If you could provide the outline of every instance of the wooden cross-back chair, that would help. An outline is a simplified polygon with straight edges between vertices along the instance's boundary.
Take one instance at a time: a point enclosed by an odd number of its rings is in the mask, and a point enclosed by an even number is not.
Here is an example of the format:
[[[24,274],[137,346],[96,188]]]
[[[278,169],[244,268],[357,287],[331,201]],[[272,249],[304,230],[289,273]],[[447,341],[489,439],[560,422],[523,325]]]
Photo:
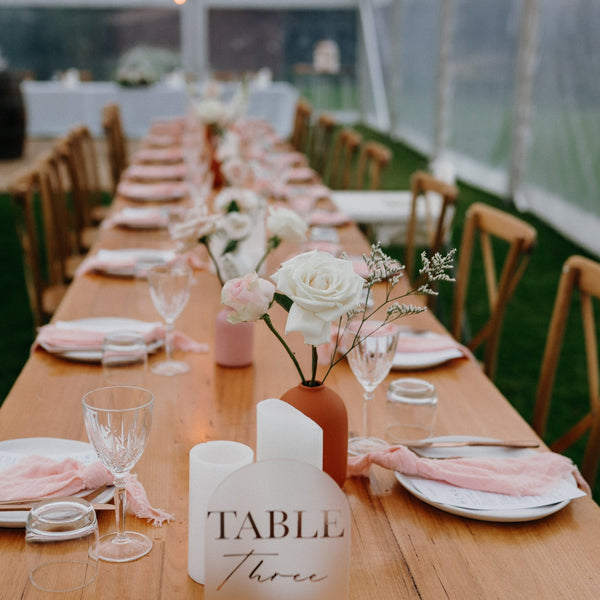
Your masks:
[[[79,250],[85,253],[93,244],[97,235],[97,230],[93,213],[94,206],[100,208],[101,196],[97,160],[94,164],[95,156],[94,142],[86,126],[77,126],[71,129],[65,139],[59,145],[61,155],[67,167],[72,196],[75,220],[76,233]]]
[[[377,190],[381,188],[381,177],[382,173],[392,160],[393,155],[391,150],[386,146],[378,142],[370,140],[363,143],[359,153],[355,184],[356,190]]]
[[[312,115],[312,106],[306,99],[300,98],[297,102],[292,133],[290,138],[290,142],[294,149],[301,152],[306,152],[310,149],[308,148],[309,138],[309,134]]]
[[[103,107],[102,114],[102,121],[107,147],[107,152],[112,184],[112,192],[115,193],[122,173],[128,165],[128,160],[126,139],[122,122],[121,113],[119,105],[115,103],[109,103]]]
[[[584,257],[575,255],[570,257],[564,264],[559,283],[543,356],[538,385],[533,420],[533,427],[540,436],[544,436],[550,410],[551,398],[567,321],[574,296],[579,296],[584,338],[589,394],[589,412],[551,444],[550,448],[560,454],[589,432],[581,469],[582,475],[593,488],[600,460],[600,388],[597,333],[594,316],[594,301],[600,300],[600,263]]]
[[[61,269],[63,282],[71,282],[77,268],[83,259],[81,240],[81,233],[77,224],[75,182],[71,179],[68,162],[66,158],[67,150],[65,150],[66,142],[62,140],[56,143],[53,149],[44,156],[37,165],[41,201],[45,211],[52,211],[52,220],[45,220],[44,235],[51,239],[45,245],[56,243],[57,251],[56,259]]]
[[[463,326],[467,309],[467,294],[476,238],[479,237],[484,270],[489,313],[487,322],[465,342],[472,351],[484,345],[483,369],[487,376],[493,381],[495,374],[499,342],[505,310],[526,267],[536,241],[537,234],[534,228],[522,220],[504,211],[476,202],[467,211],[459,253],[452,312],[451,333],[458,340],[464,339]],[[506,246],[504,258],[499,277],[497,273],[494,245],[498,251],[500,245]]]
[[[417,246],[423,245],[433,254],[442,250],[442,246],[448,238],[453,222],[458,196],[458,188],[454,185],[441,180],[424,171],[417,171],[410,177],[411,198],[411,210],[408,223],[405,250],[405,259],[406,271],[409,277],[413,277],[416,250]]]
[[[74,148],[78,152],[81,162],[81,171],[84,178],[84,191],[85,209],[87,213],[87,225],[93,225],[100,223],[106,216],[108,212],[108,207],[102,203],[102,188],[100,172],[100,166],[95,141],[88,127],[84,125],[79,125],[71,130],[70,135],[75,145]]]
[[[324,176],[326,167],[328,154],[331,152],[333,139],[337,123],[331,115],[323,113],[317,119],[312,128],[311,135],[311,139],[310,158],[312,166],[321,176]]]
[[[336,137],[333,149],[330,155],[330,162],[328,172],[328,184],[330,188],[347,190],[351,188],[353,168],[362,140],[361,135],[353,129],[349,128],[345,128],[340,131]]]
[[[40,326],[52,316],[66,293],[67,287],[61,249],[58,244],[58,239],[54,232],[54,213],[47,197],[42,195],[44,170],[37,166],[18,175],[9,185],[9,192],[12,199],[18,236],[22,247],[25,279],[35,327]],[[40,214],[41,228],[38,220]]]

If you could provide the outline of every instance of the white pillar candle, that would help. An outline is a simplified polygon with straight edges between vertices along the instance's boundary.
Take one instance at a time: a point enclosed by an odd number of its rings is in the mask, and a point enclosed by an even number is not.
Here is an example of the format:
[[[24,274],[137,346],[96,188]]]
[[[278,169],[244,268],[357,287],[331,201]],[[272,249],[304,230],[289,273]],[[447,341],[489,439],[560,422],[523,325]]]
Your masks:
[[[278,459],[293,459],[306,462],[322,470],[323,442],[323,429],[311,419],[294,407],[287,403],[278,399],[266,399],[257,404],[257,460]]]
[[[189,482],[188,556],[188,575],[197,582],[203,584],[205,576],[204,551],[204,536],[207,507],[210,497],[218,485],[230,474],[240,468],[253,462],[254,453],[251,448],[238,442],[219,440],[199,444],[190,449]]]

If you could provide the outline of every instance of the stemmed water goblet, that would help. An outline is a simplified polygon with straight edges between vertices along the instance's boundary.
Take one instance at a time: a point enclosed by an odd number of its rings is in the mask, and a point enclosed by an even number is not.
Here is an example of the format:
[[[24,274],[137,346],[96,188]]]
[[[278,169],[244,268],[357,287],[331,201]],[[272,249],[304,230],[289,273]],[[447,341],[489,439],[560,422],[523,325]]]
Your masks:
[[[100,460],[114,477],[115,493],[115,508],[117,531],[102,536],[97,543],[95,548],[100,559],[112,562],[125,562],[137,559],[147,554],[152,549],[152,541],[143,534],[126,530],[125,525],[126,501],[126,477],[143,453],[150,430],[154,397],[152,393],[146,389],[132,386],[110,386],[88,392],[82,399],[84,420],[88,436]]]
[[[166,349],[166,360],[151,365],[151,370],[156,374],[170,376],[189,372],[189,365],[182,361],[176,361],[172,359],[174,322],[186,305],[189,299],[192,274],[190,269],[186,264],[179,262],[171,264],[155,266],[149,270],[147,275],[152,301],[159,314],[165,319],[166,327],[165,345]]]
[[[345,334],[346,339],[345,344],[347,348],[355,344],[354,348],[348,353],[347,358],[352,371],[358,381],[364,389],[363,400],[363,435],[350,438],[348,444],[348,453],[355,455],[361,455],[370,452],[380,450],[388,446],[386,441],[371,436],[370,429],[369,408],[374,395],[374,391],[388,374],[392,366],[398,341],[399,329],[397,325],[378,321],[353,321],[349,326]]]

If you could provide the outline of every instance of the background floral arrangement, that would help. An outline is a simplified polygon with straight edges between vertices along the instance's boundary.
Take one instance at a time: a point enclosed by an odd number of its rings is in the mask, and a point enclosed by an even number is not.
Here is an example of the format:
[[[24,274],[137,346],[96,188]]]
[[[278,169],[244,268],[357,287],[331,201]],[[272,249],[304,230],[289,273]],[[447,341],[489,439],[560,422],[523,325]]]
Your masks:
[[[179,252],[189,251],[199,243],[205,247],[218,277],[222,285],[227,281],[249,272],[259,272],[267,256],[284,241],[291,243],[303,243],[306,239],[308,225],[296,212],[283,207],[269,207],[266,222],[267,238],[265,243],[263,222],[265,209],[264,199],[250,190],[237,188],[224,188],[215,199],[215,215],[190,214],[183,225],[171,230],[172,237],[180,243]]]
[[[160,80],[166,75],[179,68],[180,64],[179,56],[175,53],[166,49],[142,45],[133,48],[121,56],[117,64],[116,79],[119,84],[125,86],[144,86],[153,84]]]

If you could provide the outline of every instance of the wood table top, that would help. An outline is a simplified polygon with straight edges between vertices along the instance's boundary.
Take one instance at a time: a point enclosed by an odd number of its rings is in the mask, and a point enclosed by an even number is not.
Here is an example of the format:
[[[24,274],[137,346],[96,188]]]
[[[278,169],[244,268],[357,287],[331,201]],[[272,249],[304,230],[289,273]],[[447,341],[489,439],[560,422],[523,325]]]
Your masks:
[[[486,522],[453,515],[421,502],[400,486],[393,473],[374,465],[368,477],[348,479],[344,487],[353,515],[350,599],[430,599],[596,599],[600,597],[600,556],[597,539],[600,528],[600,507],[589,497],[577,499],[555,514],[539,520],[520,523]],[[149,373],[148,387],[155,393],[153,424],[147,447],[135,469],[153,505],[175,514],[175,520],[158,528],[130,516],[128,527],[148,534],[155,543],[150,555],[128,564],[100,563],[98,579],[74,598],[203,599],[203,588],[187,575],[188,453],[195,444],[214,439],[236,440],[255,447],[257,401],[278,396],[298,382],[294,366],[263,322],[255,325],[255,358],[253,366],[233,370],[217,366],[213,357],[215,317],[219,309],[220,285],[212,272],[196,270],[190,299],[175,327],[211,347],[207,354],[177,353],[191,368],[188,374],[166,378]],[[87,441],[81,408],[82,394],[103,384],[100,365],[70,362],[40,350],[34,351],[0,410],[0,440],[31,437],[56,437]],[[435,384],[440,398],[434,435],[460,434],[504,438],[536,439],[536,435],[473,361],[460,359],[417,373]],[[54,318],[67,320],[87,317],[116,316],[152,321],[160,319],[150,300],[146,281],[87,274],[76,278]],[[28,581],[22,529],[0,528],[0,564],[4,574],[0,599],[38,598]],[[327,383],[342,396],[348,409],[351,432],[361,430],[362,390],[344,360],[333,371]],[[135,231],[113,228],[101,230],[97,248],[169,247],[171,243],[165,231]],[[338,228],[343,248],[351,255],[367,251],[367,244],[354,224]],[[386,382],[378,387],[372,407],[374,434],[381,430]],[[444,331],[430,312],[405,318],[401,324]],[[104,511],[98,515],[101,533],[114,528],[114,512]],[[281,245],[270,261],[270,270],[295,249]],[[392,371],[387,381],[399,374]]]

